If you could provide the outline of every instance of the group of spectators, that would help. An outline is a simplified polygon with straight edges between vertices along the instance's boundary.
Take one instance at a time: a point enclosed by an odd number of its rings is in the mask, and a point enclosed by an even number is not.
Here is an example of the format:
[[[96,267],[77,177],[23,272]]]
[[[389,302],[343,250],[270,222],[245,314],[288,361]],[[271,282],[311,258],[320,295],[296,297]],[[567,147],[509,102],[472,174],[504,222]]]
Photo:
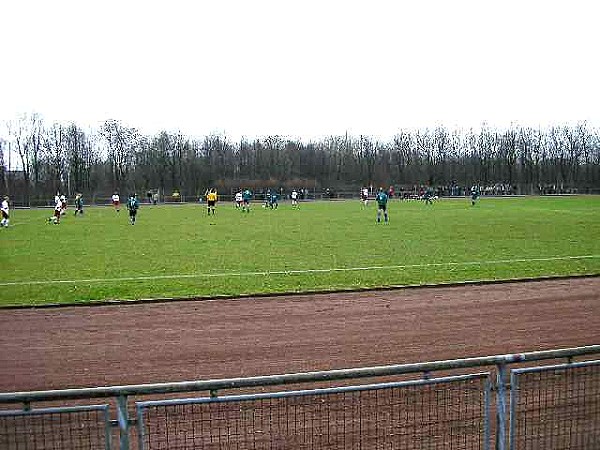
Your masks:
[[[473,186],[460,186],[456,184],[433,186],[425,185],[402,186],[397,189],[397,193],[398,198],[409,199],[419,199],[424,197],[427,193],[439,197],[451,197],[455,196],[462,197],[471,195]],[[517,193],[517,188],[507,183],[496,183],[487,185],[474,184],[481,195],[490,196],[513,195]]]

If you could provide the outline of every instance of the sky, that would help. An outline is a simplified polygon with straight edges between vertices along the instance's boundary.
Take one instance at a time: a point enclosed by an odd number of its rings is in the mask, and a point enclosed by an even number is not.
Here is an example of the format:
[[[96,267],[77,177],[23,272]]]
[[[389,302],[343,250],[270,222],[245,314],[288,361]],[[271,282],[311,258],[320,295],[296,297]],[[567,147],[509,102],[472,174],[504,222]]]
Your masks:
[[[597,1],[479,0],[346,1],[330,0],[199,0],[195,1],[79,0],[5,0],[0,3],[0,121],[13,120],[23,113],[38,112],[48,122],[74,122],[84,127],[97,127],[106,119],[117,119],[150,135],[162,130],[182,132],[195,137],[219,132],[235,138],[277,135],[309,139],[346,133],[390,137],[402,129],[443,126],[466,128],[487,125],[502,127],[512,124],[543,126],[584,121],[600,126],[600,88],[597,25],[600,9]]]

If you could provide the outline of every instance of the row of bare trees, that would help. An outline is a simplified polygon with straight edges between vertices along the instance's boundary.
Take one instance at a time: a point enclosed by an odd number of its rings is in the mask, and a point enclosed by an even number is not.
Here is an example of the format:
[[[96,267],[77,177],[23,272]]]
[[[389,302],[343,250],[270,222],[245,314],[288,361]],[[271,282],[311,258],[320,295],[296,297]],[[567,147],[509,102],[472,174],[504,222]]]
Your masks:
[[[456,193],[455,187],[476,184],[483,186],[500,185],[514,193],[567,192],[600,192],[600,131],[585,124],[556,126],[544,129],[516,126],[501,130],[484,125],[478,130],[449,129],[444,127],[401,131],[387,142],[366,136],[335,136],[308,142],[277,136],[233,141],[224,135],[210,135],[200,139],[164,131],[150,137],[116,120],[107,120],[99,130],[85,130],[75,123],[46,125],[39,114],[30,114],[6,123],[0,135],[0,185],[18,204],[44,204],[58,191],[71,195],[81,191],[87,198],[108,197],[114,190],[119,192],[158,190],[162,193],[180,192],[182,196],[198,196],[210,185],[226,191],[244,186],[256,189],[271,187],[346,190],[356,192],[361,185],[431,186],[445,193]]]

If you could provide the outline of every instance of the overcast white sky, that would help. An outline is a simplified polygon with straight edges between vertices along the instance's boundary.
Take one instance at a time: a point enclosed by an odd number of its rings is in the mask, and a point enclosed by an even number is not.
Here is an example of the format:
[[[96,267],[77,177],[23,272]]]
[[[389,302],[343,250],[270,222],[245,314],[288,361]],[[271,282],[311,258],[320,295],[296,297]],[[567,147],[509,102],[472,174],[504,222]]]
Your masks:
[[[390,136],[401,128],[446,126],[477,127],[484,121],[494,126],[505,126],[512,122],[535,126],[584,120],[600,125],[600,83],[597,22],[600,10],[597,1],[477,0],[417,0],[409,1],[267,0],[163,1],[101,0],[4,0],[0,5],[0,120],[13,119],[22,112],[39,112],[48,121],[74,121],[83,126],[96,126],[111,117],[149,133],[165,129],[195,136],[222,131],[233,137],[275,134],[306,138],[345,133]]]

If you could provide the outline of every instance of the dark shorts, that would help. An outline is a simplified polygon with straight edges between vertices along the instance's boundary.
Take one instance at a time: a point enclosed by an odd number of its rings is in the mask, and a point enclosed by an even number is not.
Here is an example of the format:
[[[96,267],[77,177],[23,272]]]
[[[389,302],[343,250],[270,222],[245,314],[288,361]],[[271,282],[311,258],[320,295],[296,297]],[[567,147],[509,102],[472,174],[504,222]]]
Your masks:
[[[137,212],[137,210],[135,209],[131,209],[133,210],[129,210],[129,215],[132,216],[136,216]]]
[[[244,205],[248,205],[250,204],[250,200],[248,199],[244,199],[243,202]]]
[[[381,210],[386,211],[387,207],[387,205],[378,204],[378,209]]]
[[[209,200],[207,201],[208,207],[214,207],[216,203],[217,202],[213,200]]]
[[[1,211],[1,214],[3,219],[7,219],[9,218],[9,214],[6,212],[5,211]]]

